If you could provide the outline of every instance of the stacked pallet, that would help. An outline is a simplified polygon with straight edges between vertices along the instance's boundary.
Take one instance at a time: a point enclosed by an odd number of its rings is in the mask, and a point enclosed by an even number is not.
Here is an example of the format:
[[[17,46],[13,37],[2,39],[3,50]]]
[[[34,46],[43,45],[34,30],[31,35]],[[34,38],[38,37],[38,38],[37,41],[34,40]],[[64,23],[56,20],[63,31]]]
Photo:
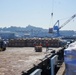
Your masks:
[[[12,39],[10,40],[9,41],[8,46],[11,47],[25,47],[27,43],[26,44],[26,40],[22,39]]]
[[[49,39],[49,38],[46,39],[13,39],[9,40],[8,46],[11,47],[32,47],[36,46],[49,47],[59,47],[60,45],[60,40],[55,38],[50,39],[52,38]]]
[[[60,43],[59,39],[52,38],[54,39],[49,40],[49,45],[52,47],[59,47],[59,41]]]
[[[42,46],[35,46],[35,52],[42,52]]]

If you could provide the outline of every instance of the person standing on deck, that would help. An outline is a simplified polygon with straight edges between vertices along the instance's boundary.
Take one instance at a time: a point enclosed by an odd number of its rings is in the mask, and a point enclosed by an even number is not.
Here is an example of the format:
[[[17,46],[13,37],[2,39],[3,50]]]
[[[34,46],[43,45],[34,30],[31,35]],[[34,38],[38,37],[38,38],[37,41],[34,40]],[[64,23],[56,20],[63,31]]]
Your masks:
[[[47,39],[46,44],[46,53],[48,50],[49,44]]]

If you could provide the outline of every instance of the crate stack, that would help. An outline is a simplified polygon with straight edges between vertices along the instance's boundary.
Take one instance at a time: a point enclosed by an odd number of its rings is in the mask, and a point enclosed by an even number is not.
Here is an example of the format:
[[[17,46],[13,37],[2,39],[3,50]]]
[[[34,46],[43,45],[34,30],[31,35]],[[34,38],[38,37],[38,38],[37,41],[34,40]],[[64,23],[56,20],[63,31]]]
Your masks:
[[[49,46],[52,47],[59,47],[59,39],[58,39],[52,38],[54,39],[50,39],[49,42]]]
[[[11,47],[12,46],[13,48],[14,44],[14,39],[10,39],[8,43],[8,47]]]
[[[52,38],[48,39],[50,38],[45,39],[41,39],[35,38],[37,39],[32,38],[30,39],[13,39],[9,40],[8,46],[11,47],[33,47],[37,46],[48,47],[46,46],[51,47],[59,47],[60,45],[60,40],[55,38],[50,39]]]
[[[27,47],[33,47],[34,45],[33,46],[34,39],[26,39],[27,41]]]
[[[26,45],[26,40],[22,39],[13,39],[9,40],[8,46],[11,47],[25,47]]]

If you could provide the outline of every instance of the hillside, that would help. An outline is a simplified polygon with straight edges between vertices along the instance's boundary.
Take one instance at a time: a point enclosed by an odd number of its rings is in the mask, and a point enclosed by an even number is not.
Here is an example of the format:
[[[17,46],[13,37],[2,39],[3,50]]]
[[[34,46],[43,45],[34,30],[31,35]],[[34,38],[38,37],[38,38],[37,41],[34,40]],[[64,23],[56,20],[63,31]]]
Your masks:
[[[6,31],[18,33],[18,35],[23,36],[25,36],[23,35],[29,33],[30,35],[30,37],[51,37],[56,36],[56,33],[52,34],[50,34],[48,33],[48,29],[44,29],[39,27],[35,27],[31,25],[29,25],[25,27],[19,27],[13,26],[6,28],[8,27],[0,28],[0,32],[1,31],[7,32]],[[75,31],[71,30],[67,30],[63,31],[60,31],[60,34],[63,36],[71,36],[76,35]]]

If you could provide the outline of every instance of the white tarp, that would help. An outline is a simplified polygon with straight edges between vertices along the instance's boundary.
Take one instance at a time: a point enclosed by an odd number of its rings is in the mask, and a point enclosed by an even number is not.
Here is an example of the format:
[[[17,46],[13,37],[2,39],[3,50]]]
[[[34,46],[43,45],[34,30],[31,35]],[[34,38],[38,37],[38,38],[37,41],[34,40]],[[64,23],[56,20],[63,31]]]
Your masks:
[[[71,43],[68,47],[68,48],[64,50],[64,59],[66,70],[65,74],[66,73],[65,75],[76,75],[76,42],[73,43]]]

